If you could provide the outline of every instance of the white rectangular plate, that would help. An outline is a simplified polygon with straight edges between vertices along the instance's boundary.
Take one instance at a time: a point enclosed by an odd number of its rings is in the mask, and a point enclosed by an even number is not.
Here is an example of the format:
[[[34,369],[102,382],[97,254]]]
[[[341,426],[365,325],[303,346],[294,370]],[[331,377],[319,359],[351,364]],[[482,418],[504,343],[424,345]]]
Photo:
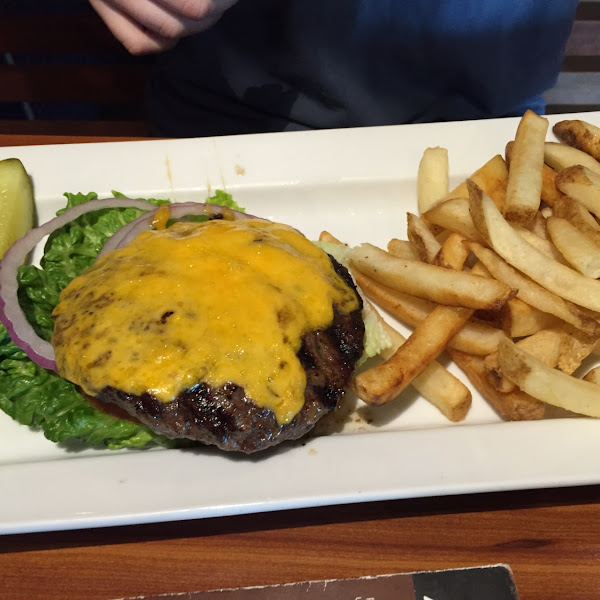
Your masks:
[[[465,422],[453,425],[415,393],[408,391],[402,398],[378,411],[359,406],[337,431],[254,457],[234,456],[208,449],[192,451],[164,450],[111,452],[86,450],[77,452],[56,444],[0,414],[0,534],[129,524],[227,515],[332,504],[439,495],[600,483],[600,421],[574,418],[514,423],[503,423],[480,396],[473,392],[473,406]],[[516,131],[518,119],[497,120],[182,140],[0,148],[0,158],[20,157],[33,179],[40,222],[45,221],[64,205],[63,192],[98,192],[102,198],[114,189],[135,197],[168,197],[174,200],[204,200],[209,190],[226,188],[248,212],[294,225],[314,240],[324,228],[350,244],[367,241],[384,246],[391,237],[405,237],[406,211],[416,212],[415,181],[419,161],[425,147],[440,145],[449,149],[452,183],[460,181],[505,147]],[[600,113],[587,113],[581,117],[600,125]],[[451,365],[450,369],[464,380],[462,373]]]

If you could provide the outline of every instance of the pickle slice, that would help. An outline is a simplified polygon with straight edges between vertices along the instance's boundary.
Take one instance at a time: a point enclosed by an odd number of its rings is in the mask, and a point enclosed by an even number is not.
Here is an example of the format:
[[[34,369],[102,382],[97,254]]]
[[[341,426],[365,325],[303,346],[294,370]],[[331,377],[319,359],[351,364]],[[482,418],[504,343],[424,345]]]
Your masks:
[[[15,241],[27,233],[33,227],[34,209],[33,189],[30,178],[20,160],[15,158],[0,160],[0,259]]]

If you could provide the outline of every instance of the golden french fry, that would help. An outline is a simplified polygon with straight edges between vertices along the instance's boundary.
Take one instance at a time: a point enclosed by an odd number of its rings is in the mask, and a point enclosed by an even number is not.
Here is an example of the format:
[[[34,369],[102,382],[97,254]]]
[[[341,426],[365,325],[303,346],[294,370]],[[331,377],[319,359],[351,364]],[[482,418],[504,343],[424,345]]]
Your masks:
[[[453,231],[443,244],[434,259],[432,263],[441,267],[458,270],[461,270],[469,254],[469,250],[465,242],[467,238]],[[477,275],[471,269],[471,274]]]
[[[485,277],[492,277],[492,274],[490,272],[481,261],[477,260],[471,269],[471,273],[474,274]],[[470,242],[467,240],[466,244],[470,251]]]
[[[504,284],[495,280],[477,276],[466,272],[460,272],[416,261],[396,257],[370,244],[363,244],[350,250],[349,259],[353,267],[383,284],[403,292],[444,305],[478,309],[498,308],[517,293]]]
[[[355,280],[365,295],[401,322],[411,327],[415,327],[426,318],[436,305],[431,302],[394,290],[366,276],[353,268],[352,273]],[[450,346],[466,353],[485,356],[495,351],[499,341],[505,334],[500,330],[478,322],[468,321],[449,343]]]
[[[598,216],[600,216],[600,174],[597,173],[582,165],[576,165],[567,168],[558,173],[556,179],[556,184],[563,193],[568,196],[579,202],[588,210]]]
[[[518,235],[498,210],[491,199],[483,194],[474,184],[470,184],[470,204],[473,221],[481,235],[488,240],[494,250],[510,264],[550,291],[566,299],[596,312],[600,311],[600,282],[586,277],[546,256]]]
[[[506,195],[503,211],[505,218],[509,221],[521,224],[526,226],[531,222],[540,206],[542,183],[542,169],[544,162],[544,149],[545,139],[548,127],[548,120],[528,109],[521,119],[516,133],[514,146],[512,150]]]
[[[546,237],[541,237],[532,231],[517,225],[513,225],[513,227],[525,241],[532,245],[549,257],[563,264],[567,264],[567,263],[562,255],[551,240]],[[543,227],[547,229],[547,219],[542,217],[543,223]]]
[[[435,237],[440,244],[443,244],[449,236],[453,233],[449,230],[440,228],[437,226],[432,225],[430,226],[434,227],[439,230],[434,233]]]
[[[514,140],[508,141],[505,147],[505,162],[508,168],[510,168],[510,164],[512,155],[512,153],[514,146]],[[465,184],[466,186],[466,181]]]
[[[597,342],[597,336],[590,336],[568,325],[564,324],[556,329],[561,332],[561,344],[559,358],[556,366],[562,371],[568,374],[572,374],[593,351]]]
[[[483,241],[474,225],[469,210],[469,200],[466,198],[454,198],[439,203],[434,207],[426,212],[424,216],[427,222],[452,231],[459,233],[468,239],[476,241]]]
[[[546,217],[552,216],[552,212],[548,213],[543,209],[536,213],[534,218],[528,227],[529,231],[538,237],[547,240],[548,236],[546,230]],[[546,208],[550,211],[553,211],[548,207]]]
[[[600,232],[600,225],[585,206],[576,200],[566,195],[562,195],[557,201],[553,209],[553,216],[569,219],[582,233],[594,238],[595,233]]]
[[[447,352],[455,363],[461,368],[472,384],[499,414],[504,420],[538,420],[544,417],[545,411],[544,403],[518,390],[505,394],[497,391],[489,382],[486,376],[483,357],[468,354],[449,348]]]
[[[505,378],[499,367],[497,352],[485,357],[483,363],[485,371],[485,374],[490,385],[497,391],[501,393],[506,394],[514,391],[517,387],[513,382]]]
[[[475,183],[490,196],[501,211],[505,200],[508,177],[508,171],[505,160],[498,154],[493,157],[469,177]],[[468,198],[468,191],[465,180],[449,193],[444,200],[455,198]]]
[[[388,402],[396,397],[410,385],[414,378],[421,374],[430,363],[435,360],[472,314],[472,310],[462,308],[438,306],[415,329],[404,344],[386,361],[357,375],[353,382],[353,388],[357,395],[366,403],[379,406]]]
[[[550,206],[553,206],[556,198],[563,194],[557,188],[555,179],[556,179],[557,172],[548,165],[544,163],[542,167],[542,176],[541,199]],[[507,164],[510,164],[510,160],[515,141],[510,141],[506,146],[505,152]],[[490,195],[482,186],[478,186],[486,193]],[[496,204],[497,204],[494,198],[492,198]],[[476,180],[475,183],[479,183]]]
[[[567,196],[564,195],[555,202],[554,211],[554,215],[560,218],[566,219],[583,234],[591,240],[597,245],[600,245],[600,226],[588,210],[580,203]]]
[[[565,373],[572,374],[590,354],[596,343],[595,339],[568,325],[564,324],[556,327],[541,331],[536,334],[522,339],[516,342],[517,346],[543,362],[547,366],[552,368],[556,367]],[[497,353],[486,358],[484,362],[489,382],[500,391],[507,392],[512,391],[516,385],[507,379],[499,366]]]
[[[562,194],[556,184],[556,171],[546,164],[544,162],[542,173],[542,180],[541,199],[550,206],[553,207],[556,201]]]
[[[540,331],[535,334],[524,338],[516,342],[519,347],[533,355],[549,366],[553,367],[557,365],[561,356],[561,352],[564,348],[564,340],[566,336],[562,329],[557,328],[555,329],[549,329]]]
[[[469,248],[491,273],[497,279],[518,290],[517,298],[543,312],[553,315],[591,335],[597,335],[600,331],[600,325],[596,319],[580,307],[568,301],[528,278],[514,268],[493,251],[475,242],[469,242]]]
[[[414,247],[409,241],[393,238],[388,242],[387,249],[389,253],[395,256],[415,260],[419,260],[420,258],[418,253]]]
[[[460,183],[444,197],[441,201],[445,201],[456,198],[464,198],[468,196],[468,190],[466,184],[466,180],[464,180]]]
[[[326,231],[322,231],[319,236],[319,241],[324,242],[336,244],[345,245],[341,241],[336,238],[330,233]]]
[[[562,321],[555,316],[540,310],[515,297],[511,299],[497,311],[476,311],[475,316],[494,323],[494,325],[502,329],[510,338],[518,338],[532,335],[542,330],[558,325]],[[472,268],[470,272],[489,277],[493,276],[479,259]],[[505,264],[499,256],[495,255],[498,260]],[[470,243],[465,243],[466,247],[470,247]],[[515,279],[515,284],[519,281]],[[489,251],[493,255],[493,251]]]
[[[561,322],[556,316],[540,310],[523,301],[517,297],[512,299],[508,302],[500,309],[499,314],[500,326],[507,335],[512,338],[519,338],[532,335],[540,331],[557,325]]]
[[[502,156],[498,154],[493,157],[479,169],[472,174],[470,178],[473,181],[490,196],[498,208],[502,211],[505,201],[508,179],[508,171],[506,163]]]
[[[466,198],[452,198],[439,203],[425,213],[424,218],[427,222],[442,228],[459,233],[468,239],[480,242],[482,239],[474,225],[469,210],[469,200]]]
[[[503,330],[508,337],[513,338],[519,338],[532,335],[542,330],[556,326],[563,322],[554,315],[542,311],[524,302],[518,298],[513,298],[496,311],[476,311],[474,316],[487,322],[494,326]]]
[[[449,188],[449,176],[448,153],[447,149],[439,147],[427,148],[422,155],[417,174],[417,196],[419,213],[422,214],[447,195]]]
[[[549,329],[540,331],[517,342],[518,346],[531,354],[548,366],[554,368],[558,364],[561,357],[561,350],[564,350],[564,338],[569,336],[559,329]],[[514,383],[506,378],[499,366],[498,357],[497,353],[495,353],[485,358],[484,363],[488,380],[497,390],[505,393],[512,392],[516,387]]]
[[[437,361],[432,361],[424,370],[424,371],[413,380],[412,385],[421,395],[439,410],[447,418],[453,422],[462,421],[466,416],[472,403],[472,396],[470,391],[464,384]],[[381,356],[386,360],[390,359],[399,347],[407,340],[382,318],[380,314],[376,311],[382,325],[392,340],[392,346],[382,351]]]
[[[407,213],[407,235],[411,244],[416,250],[419,257],[423,262],[432,263],[441,248],[441,245],[427,226],[424,221],[417,216],[411,213]]]
[[[548,367],[541,361],[519,347],[507,338],[500,342],[498,349],[498,358],[500,367],[505,376],[512,380],[522,391],[546,403],[583,415],[594,417],[600,417],[600,388],[592,383],[580,380],[559,370]]]
[[[583,234],[573,225],[568,220],[557,217],[552,217],[547,220],[547,228],[554,244],[571,266],[584,275],[595,279],[600,278],[600,246],[595,244],[592,240]]]
[[[557,171],[576,165],[582,165],[587,167],[596,173],[600,173],[600,163],[588,154],[574,147],[556,142],[545,142],[544,162]]]
[[[600,160],[600,128],[582,120],[564,120],[554,125],[553,131],[557,138],[565,144],[572,146],[588,154],[597,160]]]

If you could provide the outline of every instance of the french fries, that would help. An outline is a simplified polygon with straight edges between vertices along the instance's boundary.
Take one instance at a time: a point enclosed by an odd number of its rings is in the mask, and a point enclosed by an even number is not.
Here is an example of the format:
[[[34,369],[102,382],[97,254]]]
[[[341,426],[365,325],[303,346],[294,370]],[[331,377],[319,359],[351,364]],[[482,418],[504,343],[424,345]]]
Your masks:
[[[508,178],[508,171],[506,163],[501,155],[496,155],[473,173],[469,178],[473,181],[490,196],[501,211],[505,201]],[[468,192],[465,180],[450,192],[447,195],[444,200],[455,198],[468,198]]]
[[[470,206],[474,224],[493,249],[511,265],[547,289],[564,298],[596,312],[600,311],[600,282],[588,278],[548,257],[521,238],[504,218],[490,198],[485,196],[473,183],[470,188]]]
[[[556,185],[563,193],[584,205],[588,210],[596,215],[600,215],[600,174],[597,173],[582,165],[575,165],[562,170],[556,177]]]
[[[564,346],[566,334],[558,328],[539,331],[537,333],[519,340],[517,344],[520,348],[528,352],[540,360],[548,366],[553,368],[557,366],[561,357],[561,350]],[[506,378],[499,365],[497,352],[485,358],[484,364],[489,382],[499,391],[506,393],[512,392],[517,386],[511,381]]]
[[[451,269],[460,270],[467,259],[469,251],[465,238],[456,232],[452,232],[443,243],[439,251],[433,259],[432,264]],[[470,272],[474,275],[473,271]]]
[[[555,170],[545,163],[542,166],[542,175],[541,200],[552,207],[557,197],[561,197],[562,193],[558,188],[556,184],[556,178],[557,174]],[[514,141],[510,141],[506,146],[505,151],[506,159],[506,163],[509,164],[514,146]],[[475,182],[486,194],[490,195],[489,192],[472,177],[471,180]],[[493,197],[491,196],[494,202],[498,205]]]
[[[392,238],[388,243],[387,248],[389,253],[395,256],[415,260],[420,260],[418,252],[410,242],[406,240],[401,240],[396,238]]]
[[[413,331],[406,340],[392,328],[393,345],[381,353],[382,361],[356,375],[352,387],[364,402],[376,407],[394,400],[411,384],[450,420],[464,419],[472,400],[436,360],[444,351],[496,412],[505,420],[533,420],[547,417],[583,415],[600,418],[600,367],[589,370],[582,380],[574,375],[591,355],[600,356],[600,128],[577,120],[560,122],[552,129],[565,144],[547,141],[548,120],[529,111],[522,117],[514,139],[505,146],[506,160],[497,154],[451,191],[447,191],[448,153],[442,148],[427,148],[420,163],[417,190],[419,214],[407,213],[407,240],[390,239],[386,251],[367,243],[347,249],[350,271],[364,296]],[[447,399],[440,385],[451,390]]]
[[[563,325],[560,329],[562,335],[560,351],[557,366],[560,370],[571,375],[581,365],[582,361],[588,357],[593,351],[597,342],[597,337],[588,335],[567,325]]]
[[[580,203],[567,196],[563,196],[557,200],[554,209],[554,216],[567,219],[583,234],[600,246],[600,226],[588,210]]]
[[[396,257],[370,244],[363,244],[351,249],[349,254],[351,265],[366,275],[396,290],[444,305],[477,309],[485,309],[498,308],[515,295],[515,291],[504,284],[495,280],[407,259]]]
[[[563,256],[549,238],[549,236],[541,236],[528,229],[513,224],[513,227],[523,239],[535,247],[547,256],[563,264],[567,264]],[[548,219],[542,217],[543,224],[541,224],[546,234]]]
[[[560,321],[556,316],[538,309],[515,297],[505,304],[499,311],[499,325],[509,338],[519,338],[531,335],[540,331],[557,325]]]
[[[505,202],[503,208],[504,217],[508,220],[526,226],[533,220],[540,206],[542,183],[542,166],[544,162],[544,146],[548,123],[547,119],[543,118],[528,110],[521,120],[516,134],[514,146],[512,151]]]
[[[600,418],[600,387],[593,383],[581,380],[549,367],[529,353],[521,349],[511,340],[505,339],[500,342],[498,349],[498,361],[504,375],[512,381],[524,392],[545,403],[568,410],[577,414]]]
[[[565,144],[572,146],[588,154],[597,160],[600,160],[600,128],[581,120],[564,120],[554,125],[553,131],[557,138]]]
[[[557,172],[569,167],[576,165],[582,165],[595,172],[600,174],[600,163],[594,158],[582,151],[574,147],[555,142],[545,142],[544,161]]]
[[[419,257],[423,262],[432,263],[441,248],[441,245],[423,220],[417,216],[411,213],[407,213],[407,235],[411,244],[416,250]]]
[[[580,307],[560,297],[524,275],[510,265],[492,250],[474,242],[469,242],[469,248],[493,275],[497,279],[518,290],[517,298],[541,311],[555,316],[592,335],[600,334],[600,326],[593,316]]]
[[[472,394],[464,384],[439,363],[434,360],[427,365],[421,374],[416,376],[412,382],[413,387],[427,400],[441,412],[449,421],[458,422],[465,418],[470,408],[472,400]],[[389,360],[407,339],[392,327],[379,315],[381,321],[385,329],[392,340],[392,346],[381,353],[382,359]]]
[[[382,405],[397,397],[429,364],[439,356],[452,338],[456,334],[473,312],[468,309],[437,306],[424,321],[417,326],[412,334],[405,343],[400,346],[393,356],[381,364],[358,375],[354,380],[353,388],[359,397],[367,403],[373,405]]]
[[[543,418],[546,410],[544,402],[532,397],[520,390],[516,389],[512,392],[506,393],[499,392],[489,382],[486,375],[483,358],[459,352],[449,348],[448,353],[454,362],[461,368],[475,388],[484,396],[503,419],[511,421],[530,420],[538,420]]]
[[[547,228],[554,244],[571,266],[584,275],[591,278],[598,279],[600,276],[600,246],[596,245],[590,238],[580,234],[579,230],[567,220],[559,217],[550,217],[547,221]]]
[[[453,198],[439,203],[434,207],[426,212],[424,216],[427,222],[460,234],[469,240],[482,241],[481,237],[474,225],[470,212],[468,197],[463,198]]]
[[[435,308],[436,304],[392,289],[370,278],[356,270],[352,270],[353,277],[363,292],[376,304],[388,312],[399,321],[408,326],[415,327],[424,320]],[[452,339],[449,343],[450,346],[466,353],[485,356],[495,351],[500,339],[505,336],[503,331],[475,321],[470,320]]]
[[[427,148],[424,152],[418,168],[417,179],[417,198],[419,210],[421,214],[425,212],[441,199],[447,195],[449,187],[449,178],[448,153],[445,148],[436,147],[434,148]]]

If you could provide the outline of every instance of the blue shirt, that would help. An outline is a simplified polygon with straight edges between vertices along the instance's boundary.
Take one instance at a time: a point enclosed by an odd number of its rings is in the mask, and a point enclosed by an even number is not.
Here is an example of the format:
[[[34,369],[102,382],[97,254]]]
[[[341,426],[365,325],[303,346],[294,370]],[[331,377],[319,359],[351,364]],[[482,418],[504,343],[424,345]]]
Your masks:
[[[578,0],[240,0],[211,30],[182,40],[174,49],[159,57],[148,87],[148,110],[157,134],[178,137],[472,119],[519,115],[528,108],[544,113],[543,92],[553,86],[560,70],[564,49],[573,21]]]

